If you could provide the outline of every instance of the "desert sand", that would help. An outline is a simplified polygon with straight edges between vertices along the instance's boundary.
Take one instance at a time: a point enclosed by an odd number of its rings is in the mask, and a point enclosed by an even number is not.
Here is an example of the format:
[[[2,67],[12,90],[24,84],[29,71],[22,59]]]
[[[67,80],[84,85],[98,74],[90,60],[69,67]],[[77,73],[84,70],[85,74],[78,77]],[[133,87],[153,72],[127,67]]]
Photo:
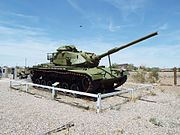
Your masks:
[[[154,85],[154,89],[150,90],[141,90],[136,92],[133,100],[130,100],[130,94],[124,94],[107,98],[102,100],[102,106],[103,108],[101,113],[96,113],[95,108],[96,102],[91,100],[75,98],[67,96],[59,95],[56,101],[51,99],[51,94],[46,91],[31,88],[31,94],[22,91],[9,88],[9,79],[0,79],[0,134],[5,135],[25,135],[40,134],[73,135],[118,135],[122,134],[127,135],[180,135],[180,86],[173,86],[173,77],[172,73],[160,73],[160,82]],[[130,76],[128,82],[122,87],[130,87],[131,78]],[[178,85],[180,83],[179,76],[178,77]],[[79,105],[82,107],[77,107]],[[68,124],[70,124],[68,128]]]

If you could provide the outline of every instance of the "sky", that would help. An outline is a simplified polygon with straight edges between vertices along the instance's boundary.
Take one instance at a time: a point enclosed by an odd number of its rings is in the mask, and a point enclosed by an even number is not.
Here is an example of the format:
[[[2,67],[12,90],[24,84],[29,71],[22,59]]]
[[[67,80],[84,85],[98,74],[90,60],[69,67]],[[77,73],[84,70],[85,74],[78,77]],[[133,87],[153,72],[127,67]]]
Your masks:
[[[55,52],[57,48],[63,45],[73,44],[80,50],[91,52],[98,54],[105,52],[109,49],[123,45],[153,32],[158,31],[158,35],[142,42],[111,55],[112,63],[122,64],[125,63],[133,64],[136,66],[144,65],[143,66],[166,68],[164,67],[180,67],[180,5],[180,0],[50,0],[0,0],[0,66],[26,66],[24,65],[30,66],[42,63],[47,63],[47,53]],[[108,65],[108,60],[106,56],[101,61],[100,65]]]

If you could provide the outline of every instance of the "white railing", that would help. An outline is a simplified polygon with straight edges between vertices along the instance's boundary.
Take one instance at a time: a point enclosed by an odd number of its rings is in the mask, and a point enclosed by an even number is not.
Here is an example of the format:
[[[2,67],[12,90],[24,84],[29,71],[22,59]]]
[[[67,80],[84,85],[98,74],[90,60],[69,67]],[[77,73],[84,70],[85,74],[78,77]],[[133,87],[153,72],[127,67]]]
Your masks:
[[[24,85],[25,85],[25,91],[28,92],[29,88],[29,86],[34,86],[44,88],[51,90],[52,95],[52,99],[55,99],[55,95],[56,91],[66,92],[69,93],[85,96],[92,97],[97,99],[96,102],[96,111],[98,114],[101,110],[101,99],[106,98],[112,96],[118,95],[123,93],[127,93],[130,92],[131,94],[131,98],[133,98],[134,94],[133,94],[135,90],[136,90],[138,89],[127,88],[129,89],[124,88],[120,88],[120,90],[117,90],[114,92],[102,94],[101,93],[95,94],[83,92],[66,89],[54,87],[56,86],[60,83],[57,82],[52,85],[53,86],[48,86],[42,85],[31,83],[21,81],[11,80],[10,81],[10,87],[13,88],[13,86],[16,86],[12,84],[15,83],[21,86]]]

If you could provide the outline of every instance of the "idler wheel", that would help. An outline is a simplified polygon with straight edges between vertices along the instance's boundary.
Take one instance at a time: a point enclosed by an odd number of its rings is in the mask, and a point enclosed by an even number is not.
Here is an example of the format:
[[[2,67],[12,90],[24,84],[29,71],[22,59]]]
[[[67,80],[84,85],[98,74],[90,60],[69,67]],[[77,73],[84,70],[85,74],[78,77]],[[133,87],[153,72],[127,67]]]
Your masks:
[[[114,88],[116,88],[122,85],[126,82],[127,78],[126,74],[125,76],[122,76],[118,81],[116,85],[114,85]]]

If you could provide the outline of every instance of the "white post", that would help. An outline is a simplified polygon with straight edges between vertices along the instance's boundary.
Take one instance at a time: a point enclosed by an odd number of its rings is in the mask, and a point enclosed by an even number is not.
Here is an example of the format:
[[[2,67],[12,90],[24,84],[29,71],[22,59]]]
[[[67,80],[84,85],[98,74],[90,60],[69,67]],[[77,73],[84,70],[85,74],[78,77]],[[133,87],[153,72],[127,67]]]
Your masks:
[[[25,89],[27,93],[28,91],[28,86],[29,88],[28,84],[25,84]]]
[[[131,101],[135,100],[134,99],[134,89],[132,87],[131,92]]]
[[[55,90],[53,85],[52,92],[52,99],[56,98],[55,97]]]
[[[101,93],[98,93],[97,101],[96,108],[98,114],[101,110]]]
[[[20,84],[20,88],[18,89],[22,91],[23,89],[23,87],[21,86],[23,86],[21,82]]]
[[[55,99],[55,96],[57,96],[56,92],[54,88],[55,88],[55,86],[59,85],[59,82],[54,82],[56,83],[52,84],[53,88],[52,89],[52,99]]]
[[[10,88],[12,88],[12,80],[10,80]]]

